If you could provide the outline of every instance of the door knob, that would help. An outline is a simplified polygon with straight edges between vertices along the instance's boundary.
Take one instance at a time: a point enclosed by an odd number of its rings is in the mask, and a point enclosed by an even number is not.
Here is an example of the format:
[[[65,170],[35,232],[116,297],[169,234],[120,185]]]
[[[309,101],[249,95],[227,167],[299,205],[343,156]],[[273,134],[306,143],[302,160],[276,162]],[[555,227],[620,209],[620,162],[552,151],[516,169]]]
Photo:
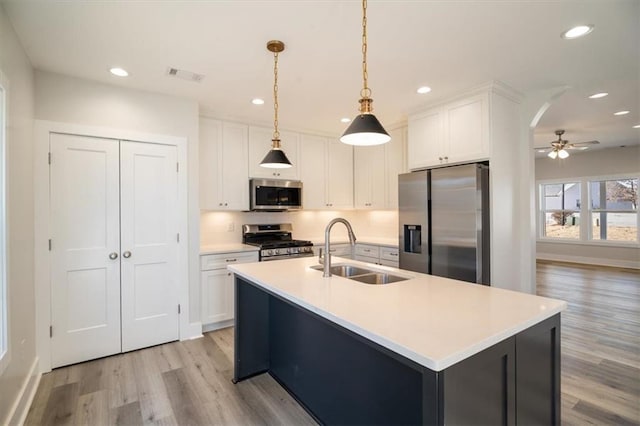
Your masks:
[[[126,251],[122,254],[124,258],[129,258],[131,257],[131,253],[130,251]]]
[[[113,260],[117,259],[118,255],[116,252],[113,252],[109,254],[109,259]]]

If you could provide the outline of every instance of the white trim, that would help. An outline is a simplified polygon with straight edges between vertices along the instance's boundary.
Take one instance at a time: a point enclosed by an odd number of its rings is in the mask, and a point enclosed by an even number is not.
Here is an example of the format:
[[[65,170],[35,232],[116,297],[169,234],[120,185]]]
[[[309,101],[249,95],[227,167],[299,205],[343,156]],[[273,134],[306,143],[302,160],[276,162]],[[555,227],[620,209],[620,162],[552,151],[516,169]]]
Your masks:
[[[178,180],[179,190],[178,204],[179,212],[179,232],[182,237],[178,248],[179,300],[181,307],[179,331],[180,341],[201,335],[201,322],[190,323],[189,276],[188,270],[189,256],[188,207],[188,181],[187,138],[185,137],[136,132],[125,129],[110,128],[39,120],[34,121],[34,227],[35,239],[34,244],[35,260],[36,334],[37,351],[40,361],[40,372],[51,371],[51,349],[49,333],[51,317],[50,272],[48,242],[50,233],[49,224],[49,175],[48,158],[50,133],[59,133],[177,146],[178,160],[180,164]]]
[[[38,357],[35,357],[29,370],[28,374],[25,378],[14,402],[9,410],[6,420],[6,425],[23,425],[38,388],[42,374],[37,371],[38,361]]]
[[[203,324],[202,329],[203,333],[217,330],[234,326],[235,322],[234,318],[229,320],[207,324]]]
[[[614,240],[589,240],[565,239],[548,237],[546,238],[539,238],[535,241],[538,243],[554,243],[575,245],[588,246],[614,247],[617,248],[640,248],[640,243],[620,241]]]
[[[9,267],[9,260],[8,233],[9,233],[7,204],[8,196],[8,187],[7,183],[8,171],[6,131],[9,124],[9,81],[0,69],[0,117],[4,117],[0,122],[0,195],[0,240],[0,327],[0,375],[4,372],[11,360],[9,316],[9,296],[8,283],[9,275],[8,271]]]
[[[583,264],[592,265],[626,268],[635,269],[640,269],[640,265],[638,262],[603,258],[595,258],[562,254],[542,253],[538,252],[536,258],[539,260],[558,261]]]

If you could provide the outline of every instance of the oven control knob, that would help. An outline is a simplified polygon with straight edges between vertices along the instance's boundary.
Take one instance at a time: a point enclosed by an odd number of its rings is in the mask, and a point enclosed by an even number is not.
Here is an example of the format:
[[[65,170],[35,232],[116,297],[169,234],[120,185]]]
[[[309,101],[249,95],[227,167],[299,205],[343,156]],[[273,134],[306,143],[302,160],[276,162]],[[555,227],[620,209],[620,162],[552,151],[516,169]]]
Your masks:
[[[265,250],[264,253],[266,256],[270,256],[273,255],[273,250]]]
[[[300,250],[300,252],[304,253],[308,253],[311,252],[311,247],[301,247]]]
[[[291,254],[295,254],[299,253],[299,249],[296,247],[292,248],[291,247],[290,252]]]

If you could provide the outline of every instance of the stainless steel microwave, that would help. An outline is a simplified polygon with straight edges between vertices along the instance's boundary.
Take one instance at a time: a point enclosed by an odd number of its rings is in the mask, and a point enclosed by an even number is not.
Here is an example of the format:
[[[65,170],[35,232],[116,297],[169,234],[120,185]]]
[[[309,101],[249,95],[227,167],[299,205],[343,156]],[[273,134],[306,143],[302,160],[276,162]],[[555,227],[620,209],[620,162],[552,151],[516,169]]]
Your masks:
[[[302,191],[303,185],[301,181],[258,179],[250,179],[250,210],[255,211],[278,211],[297,210],[302,209]]]

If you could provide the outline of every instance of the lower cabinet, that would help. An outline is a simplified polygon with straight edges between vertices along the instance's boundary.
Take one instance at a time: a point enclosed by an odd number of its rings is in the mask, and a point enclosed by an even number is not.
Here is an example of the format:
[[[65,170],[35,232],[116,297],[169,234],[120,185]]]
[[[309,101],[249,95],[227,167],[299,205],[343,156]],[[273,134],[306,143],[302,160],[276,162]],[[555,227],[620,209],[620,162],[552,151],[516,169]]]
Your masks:
[[[233,274],[226,270],[226,266],[230,264],[239,263],[246,263],[258,261],[258,252],[235,252],[231,253],[226,253],[201,256],[201,320],[204,331],[209,331],[224,327],[229,326],[234,318],[234,307]]]
[[[355,260],[376,264],[387,266],[395,267],[399,266],[398,248],[365,244],[357,244],[355,251]]]

